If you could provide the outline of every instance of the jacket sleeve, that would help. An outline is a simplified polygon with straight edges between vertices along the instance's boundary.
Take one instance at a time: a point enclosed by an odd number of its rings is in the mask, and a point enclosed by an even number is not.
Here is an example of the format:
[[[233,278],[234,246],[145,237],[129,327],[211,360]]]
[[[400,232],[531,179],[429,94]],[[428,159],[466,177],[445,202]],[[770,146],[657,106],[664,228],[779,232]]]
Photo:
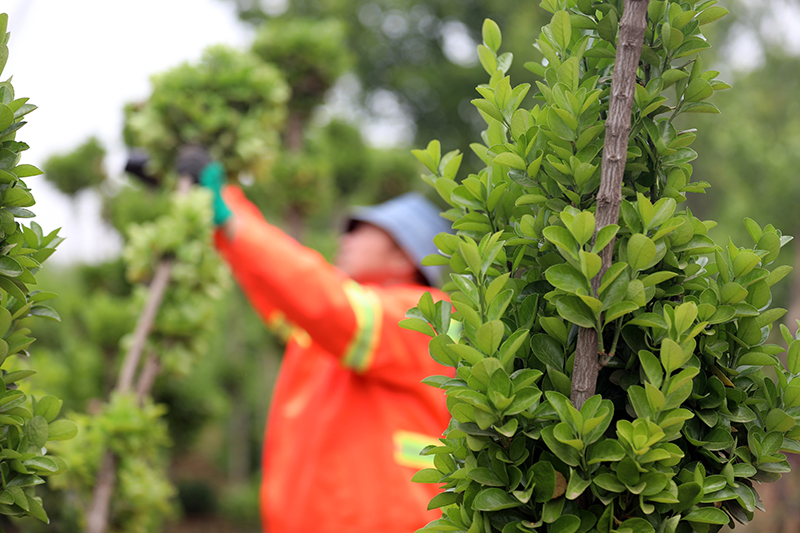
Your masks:
[[[224,192],[225,201],[237,216],[237,229],[233,239],[229,239],[219,230],[215,237],[217,247],[230,266],[235,278],[262,319],[269,325],[280,313],[293,325],[305,331],[313,341],[356,372],[392,381],[405,380],[413,374],[415,383],[426,376],[444,371],[428,355],[427,344],[430,339],[421,333],[402,329],[396,324],[404,318],[406,310],[416,304],[426,288],[420,286],[382,287],[360,285],[331,265],[318,252],[301,245],[278,228],[266,222],[256,207],[246,199],[240,188],[228,187]],[[444,296],[436,290],[434,298],[439,299]]]
[[[227,187],[224,192],[224,199],[237,217],[237,229],[233,239],[229,239],[219,230],[215,236],[217,247],[229,265],[235,278],[262,319],[268,324],[273,323],[280,312],[293,325],[302,329],[328,352],[345,357],[353,342],[364,342],[360,335],[358,317],[345,288],[348,284],[346,276],[331,265],[317,252],[300,244],[280,229],[266,222],[256,207],[246,199],[242,191],[234,187]],[[358,302],[365,307],[370,302]]]

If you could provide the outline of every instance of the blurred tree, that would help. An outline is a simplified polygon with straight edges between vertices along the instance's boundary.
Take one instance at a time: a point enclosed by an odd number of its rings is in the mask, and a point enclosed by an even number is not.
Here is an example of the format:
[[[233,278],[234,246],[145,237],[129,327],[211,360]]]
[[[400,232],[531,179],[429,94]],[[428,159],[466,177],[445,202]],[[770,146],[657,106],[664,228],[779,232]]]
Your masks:
[[[267,20],[259,28],[252,46],[252,51],[264,61],[277,66],[286,77],[291,89],[290,109],[295,113],[309,112],[320,103],[324,94],[343,73],[350,68],[353,62],[353,54],[347,47],[345,27],[341,22],[333,19],[317,20],[289,17]],[[291,134],[293,130],[291,122],[286,131]],[[292,141],[286,141],[289,146],[293,146]]]
[[[360,95],[353,95],[371,119],[379,119],[398,112],[410,121],[417,139],[440,138],[444,146],[466,150],[470,139],[479,133],[483,124],[477,111],[468,103],[479,95],[472,88],[484,81],[475,50],[480,38],[480,24],[489,15],[506,29],[504,37],[509,49],[523,50],[532,45],[534,38],[532,29],[541,26],[547,15],[535,2],[524,2],[520,0],[433,0],[425,3],[409,0],[313,0],[291,0],[280,19],[297,16],[319,18],[333,17],[350,22],[347,28],[347,40],[351,50],[356,52],[355,70],[361,90]],[[234,3],[243,20],[258,25],[271,20],[270,3],[250,0],[225,0]],[[509,73],[515,80],[530,80],[531,74],[520,64],[513,66]]]
[[[79,191],[85,188],[98,186],[107,179],[107,173],[103,163],[106,151],[98,139],[93,136],[70,153],[50,156],[44,164],[45,178],[52,183],[62,192],[68,195],[74,195]]]
[[[800,201],[800,183],[797,178],[800,170],[800,101],[797,96],[800,92],[800,58],[771,53],[760,68],[737,77],[734,91],[726,91],[718,95],[716,104],[722,111],[721,116],[703,117],[696,121],[700,129],[713,130],[713,134],[698,135],[699,150],[715,155],[695,162],[696,173],[715,185],[723,185],[728,194],[711,204],[712,197],[702,198],[696,203],[712,216],[717,217],[727,233],[734,228],[741,234],[744,229],[741,222],[746,213],[758,222],[768,218],[788,234],[797,235],[800,225],[795,209]]]

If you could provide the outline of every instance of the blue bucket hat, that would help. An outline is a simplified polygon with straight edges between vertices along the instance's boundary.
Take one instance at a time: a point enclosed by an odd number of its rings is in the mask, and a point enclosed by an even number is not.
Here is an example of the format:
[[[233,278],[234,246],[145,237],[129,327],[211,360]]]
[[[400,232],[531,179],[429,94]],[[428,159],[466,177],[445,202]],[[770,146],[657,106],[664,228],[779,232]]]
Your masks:
[[[362,206],[351,208],[346,228],[350,231],[360,222],[370,223],[386,231],[404,252],[408,255],[431,286],[440,286],[443,272],[443,266],[421,266],[421,260],[428,255],[438,253],[438,249],[433,242],[433,237],[442,232],[452,233],[451,223],[440,216],[440,209],[420,194],[412,192],[399,196],[388,201],[374,206]]]

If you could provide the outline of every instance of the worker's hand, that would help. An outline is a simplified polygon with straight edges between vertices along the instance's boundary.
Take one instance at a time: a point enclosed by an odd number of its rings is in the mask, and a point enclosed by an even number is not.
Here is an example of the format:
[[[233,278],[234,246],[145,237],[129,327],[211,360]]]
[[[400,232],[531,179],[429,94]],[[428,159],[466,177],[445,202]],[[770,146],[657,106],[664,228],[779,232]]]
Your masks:
[[[189,176],[197,183],[211,191],[212,195],[213,219],[215,225],[222,226],[234,215],[222,198],[222,188],[225,184],[226,179],[224,167],[218,162],[213,161],[205,148],[195,145],[188,145],[181,148],[176,159],[176,169],[179,174]]]

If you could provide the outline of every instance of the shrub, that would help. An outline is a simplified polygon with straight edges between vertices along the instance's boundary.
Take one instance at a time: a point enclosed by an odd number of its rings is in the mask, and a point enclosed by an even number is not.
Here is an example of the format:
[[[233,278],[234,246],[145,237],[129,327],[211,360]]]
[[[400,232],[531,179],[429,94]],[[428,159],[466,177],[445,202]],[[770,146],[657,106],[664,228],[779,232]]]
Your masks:
[[[18,131],[26,124],[24,117],[37,108],[25,98],[16,98],[11,81],[0,82],[0,249],[0,358],[2,383],[0,397],[0,516],[32,516],[44,522],[49,521],[35,487],[44,483],[44,477],[62,472],[66,469],[65,461],[47,452],[46,444],[53,441],[71,439],[77,432],[75,424],[67,419],[57,419],[63,402],[55,396],[29,397],[23,389],[28,385],[19,381],[36,373],[32,369],[9,370],[15,356],[28,357],[27,350],[35,339],[30,336],[31,331],[22,320],[30,316],[58,320],[58,314],[44,302],[56,296],[52,293],[31,290],[30,285],[37,285],[35,276],[44,262],[63,239],[58,236],[58,230],[45,234],[40,226],[34,222],[25,227],[19,220],[36,216],[29,209],[36,201],[23,179],[41,174],[37,167],[19,162],[28,145],[17,140]],[[0,14],[0,74],[5,66],[8,54],[7,14]]]
[[[442,255],[427,258],[429,264],[448,264],[454,272],[447,287],[454,307],[424,296],[405,324],[431,335],[430,352],[436,360],[455,369],[455,377],[433,376],[426,381],[445,390],[452,420],[441,445],[429,448],[436,466],[416,474],[416,481],[442,483],[445,490],[430,503],[445,513],[424,531],[703,533],[751,520],[760,503],[755,484],[775,480],[790,469],[785,452],[799,452],[800,340],[781,325],[784,346],[769,342],[772,326],[786,310],[771,308],[771,289],[790,269],[771,266],[789,238],[773,227],[745,220],[753,245],[715,244],[706,233],[716,223],[697,219],[688,208],[679,209],[687,192],[703,192],[707,183],[691,182],[694,130],[677,131],[673,121],[685,113],[718,112],[706,99],[726,85],[704,68],[698,52],[709,47],[700,28],[728,13],[712,1],[624,1],[558,0],[544,0],[541,5],[553,14],[536,43],[547,62],[525,64],[540,77],[535,107],[524,106],[530,84],[512,85],[506,74],[512,54],[498,54],[502,39],[498,25],[487,19],[478,53],[490,79],[473,102],[488,124],[479,143],[471,145],[486,167],[458,182],[459,152],[441,155],[438,141],[414,153],[432,174],[424,177],[452,207],[445,213],[459,233],[435,238]],[[453,318],[464,324],[460,336],[447,335]]]

